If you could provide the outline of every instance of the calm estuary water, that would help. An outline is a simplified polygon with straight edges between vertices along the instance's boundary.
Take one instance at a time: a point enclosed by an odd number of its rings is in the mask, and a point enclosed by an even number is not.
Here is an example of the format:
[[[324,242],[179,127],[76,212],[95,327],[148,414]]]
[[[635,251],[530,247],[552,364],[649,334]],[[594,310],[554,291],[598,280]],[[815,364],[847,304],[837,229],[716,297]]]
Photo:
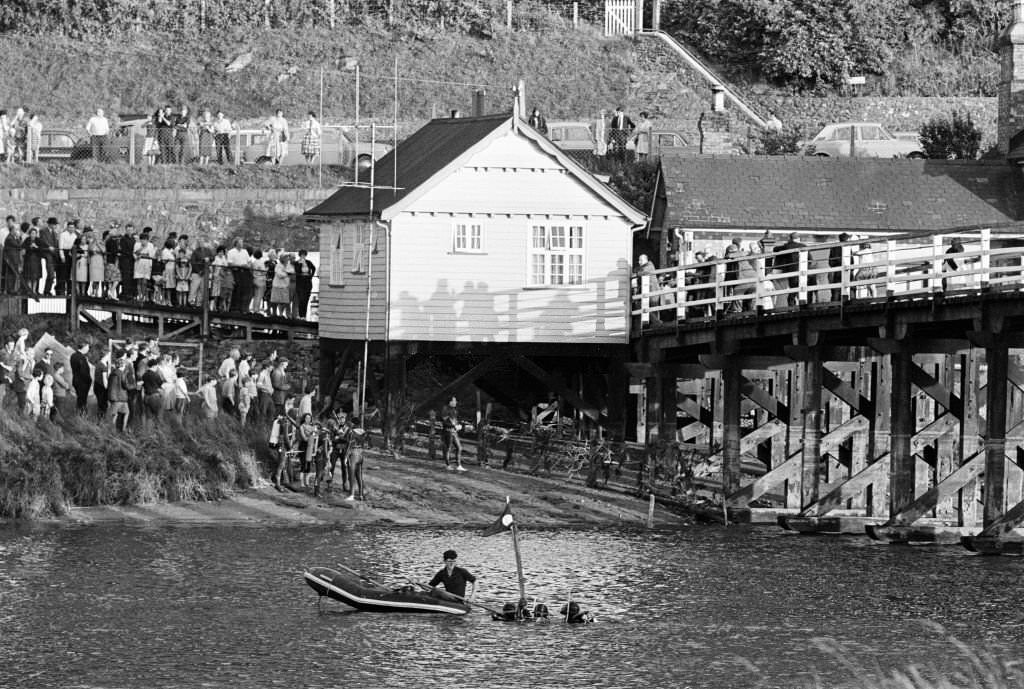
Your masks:
[[[219,527],[112,527],[0,529],[0,687],[198,688],[203,687],[467,687],[706,687],[710,688],[843,687],[858,678],[844,663],[885,670],[915,664],[949,675],[970,665],[951,639],[992,652],[1005,662],[1024,659],[1024,608],[1019,604],[1024,560],[1013,558],[980,558],[959,549],[889,547],[859,538],[806,537],[760,527],[693,527],[671,532],[551,530],[521,535],[528,594],[559,608],[571,591],[599,620],[590,626],[494,623],[478,612],[464,618],[356,613],[333,601],[318,612],[317,597],[301,580],[302,565],[347,564],[385,581],[398,582],[404,573],[425,581],[440,564],[440,552],[451,546],[460,552],[460,563],[479,575],[478,600],[499,603],[515,598],[514,561],[508,534],[485,539],[468,530]],[[841,655],[828,652],[829,643],[845,649]]]

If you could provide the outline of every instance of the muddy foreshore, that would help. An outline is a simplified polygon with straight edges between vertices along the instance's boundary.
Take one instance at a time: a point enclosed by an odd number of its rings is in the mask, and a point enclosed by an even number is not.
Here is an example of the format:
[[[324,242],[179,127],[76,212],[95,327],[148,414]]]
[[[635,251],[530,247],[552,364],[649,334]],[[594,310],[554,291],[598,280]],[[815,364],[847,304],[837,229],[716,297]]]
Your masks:
[[[511,500],[519,523],[524,527],[543,528],[594,526],[645,526],[648,518],[648,502],[611,489],[589,489],[579,482],[557,478],[545,478],[467,463],[467,472],[446,472],[440,461],[431,462],[416,456],[397,458],[388,453],[370,450],[364,466],[366,493],[364,501],[348,501],[338,482],[331,492],[316,498],[306,491],[278,491],[267,482],[256,488],[234,492],[230,498],[216,501],[85,507],[73,507],[65,516],[39,522],[52,525],[127,524],[260,524],[444,526],[490,524],[501,511],[507,495]],[[689,520],[657,506],[654,513],[655,527],[684,526]]]

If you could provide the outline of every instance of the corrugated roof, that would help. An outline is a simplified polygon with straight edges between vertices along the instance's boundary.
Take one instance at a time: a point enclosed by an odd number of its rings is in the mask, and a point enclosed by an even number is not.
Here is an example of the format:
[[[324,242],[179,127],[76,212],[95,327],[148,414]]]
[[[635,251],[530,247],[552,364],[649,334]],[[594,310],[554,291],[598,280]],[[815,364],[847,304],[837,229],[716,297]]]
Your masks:
[[[785,157],[727,157],[666,155],[662,157],[667,207],[664,227],[720,228],[926,231],[981,226],[998,226],[1024,219],[1024,177],[1018,167],[1001,161],[970,161]]]
[[[402,142],[393,150],[377,161],[375,171],[374,215],[379,216],[381,210],[395,204],[407,194],[424,183],[464,153],[511,119],[510,113],[478,117],[438,119],[432,120]],[[369,188],[342,187],[319,205],[307,211],[304,215],[329,216],[366,216],[370,206]],[[397,155],[397,184],[395,165]],[[380,187],[398,187],[390,189]]]

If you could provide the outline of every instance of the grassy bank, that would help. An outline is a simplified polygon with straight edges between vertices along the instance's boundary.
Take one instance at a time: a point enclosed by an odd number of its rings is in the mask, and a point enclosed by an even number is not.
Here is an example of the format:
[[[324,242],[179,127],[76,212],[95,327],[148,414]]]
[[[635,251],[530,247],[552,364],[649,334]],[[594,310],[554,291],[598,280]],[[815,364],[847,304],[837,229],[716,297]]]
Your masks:
[[[596,27],[587,24],[574,31],[567,19],[545,12],[529,31],[506,31],[500,26],[492,37],[457,36],[441,31],[422,31],[412,36],[371,17],[358,25],[341,24],[334,31],[325,27],[288,27],[248,31],[236,36],[223,27],[219,32],[185,38],[141,31],[78,40],[54,35],[26,50],[27,35],[0,34],[0,93],[6,108],[18,103],[42,112],[43,124],[82,127],[97,105],[111,112],[151,112],[158,105],[168,103],[223,109],[231,119],[266,118],[279,106],[296,122],[308,109],[319,109],[321,68],[325,120],[354,120],[356,72],[346,69],[346,57],[356,56],[360,66],[360,117],[390,123],[395,109],[394,69],[398,60],[398,120],[422,121],[453,109],[469,111],[474,90],[485,89],[490,111],[511,109],[511,88],[518,77],[527,79],[529,101],[547,110],[550,118],[588,114],[596,107],[610,108],[628,96],[633,58],[630,40],[604,38]],[[249,65],[230,73],[225,68],[240,55],[252,55]]]
[[[70,506],[130,504],[149,504],[163,501],[217,499],[255,484],[261,475],[260,462],[269,458],[260,438],[226,416],[210,421],[187,416],[181,423],[173,419],[142,426],[127,434],[115,433],[109,421],[101,424],[89,418],[72,417],[59,423],[31,419],[0,408],[0,519],[32,519],[65,514]]]
[[[251,165],[236,166],[206,165],[162,165],[133,167],[123,163],[103,164],[92,161],[73,162],[47,162],[31,165],[17,165],[0,168],[0,186],[7,188],[50,189],[315,189],[322,181],[317,167],[297,166],[284,166],[280,167]],[[351,178],[351,170],[328,167],[323,168],[322,186],[332,187]]]

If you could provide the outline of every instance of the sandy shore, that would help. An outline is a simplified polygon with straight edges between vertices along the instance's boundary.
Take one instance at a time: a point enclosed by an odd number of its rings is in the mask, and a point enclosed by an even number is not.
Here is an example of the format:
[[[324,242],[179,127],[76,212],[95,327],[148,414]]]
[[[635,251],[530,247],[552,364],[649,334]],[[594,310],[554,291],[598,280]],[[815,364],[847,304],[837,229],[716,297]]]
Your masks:
[[[396,458],[382,452],[369,451],[365,465],[366,501],[347,501],[339,486],[331,494],[317,498],[305,492],[279,492],[269,485],[240,492],[221,501],[75,508],[59,522],[78,524],[127,523],[181,523],[190,524],[245,523],[350,524],[427,526],[480,525],[490,524],[501,512],[506,495],[511,498],[519,522],[524,526],[543,527],[594,525],[642,526],[647,522],[648,503],[610,489],[588,489],[577,481],[534,477],[521,473],[466,464],[468,472],[447,472],[439,461],[432,463],[417,457]],[[682,525],[686,519],[658,507],[655,511],[655,526]]]

